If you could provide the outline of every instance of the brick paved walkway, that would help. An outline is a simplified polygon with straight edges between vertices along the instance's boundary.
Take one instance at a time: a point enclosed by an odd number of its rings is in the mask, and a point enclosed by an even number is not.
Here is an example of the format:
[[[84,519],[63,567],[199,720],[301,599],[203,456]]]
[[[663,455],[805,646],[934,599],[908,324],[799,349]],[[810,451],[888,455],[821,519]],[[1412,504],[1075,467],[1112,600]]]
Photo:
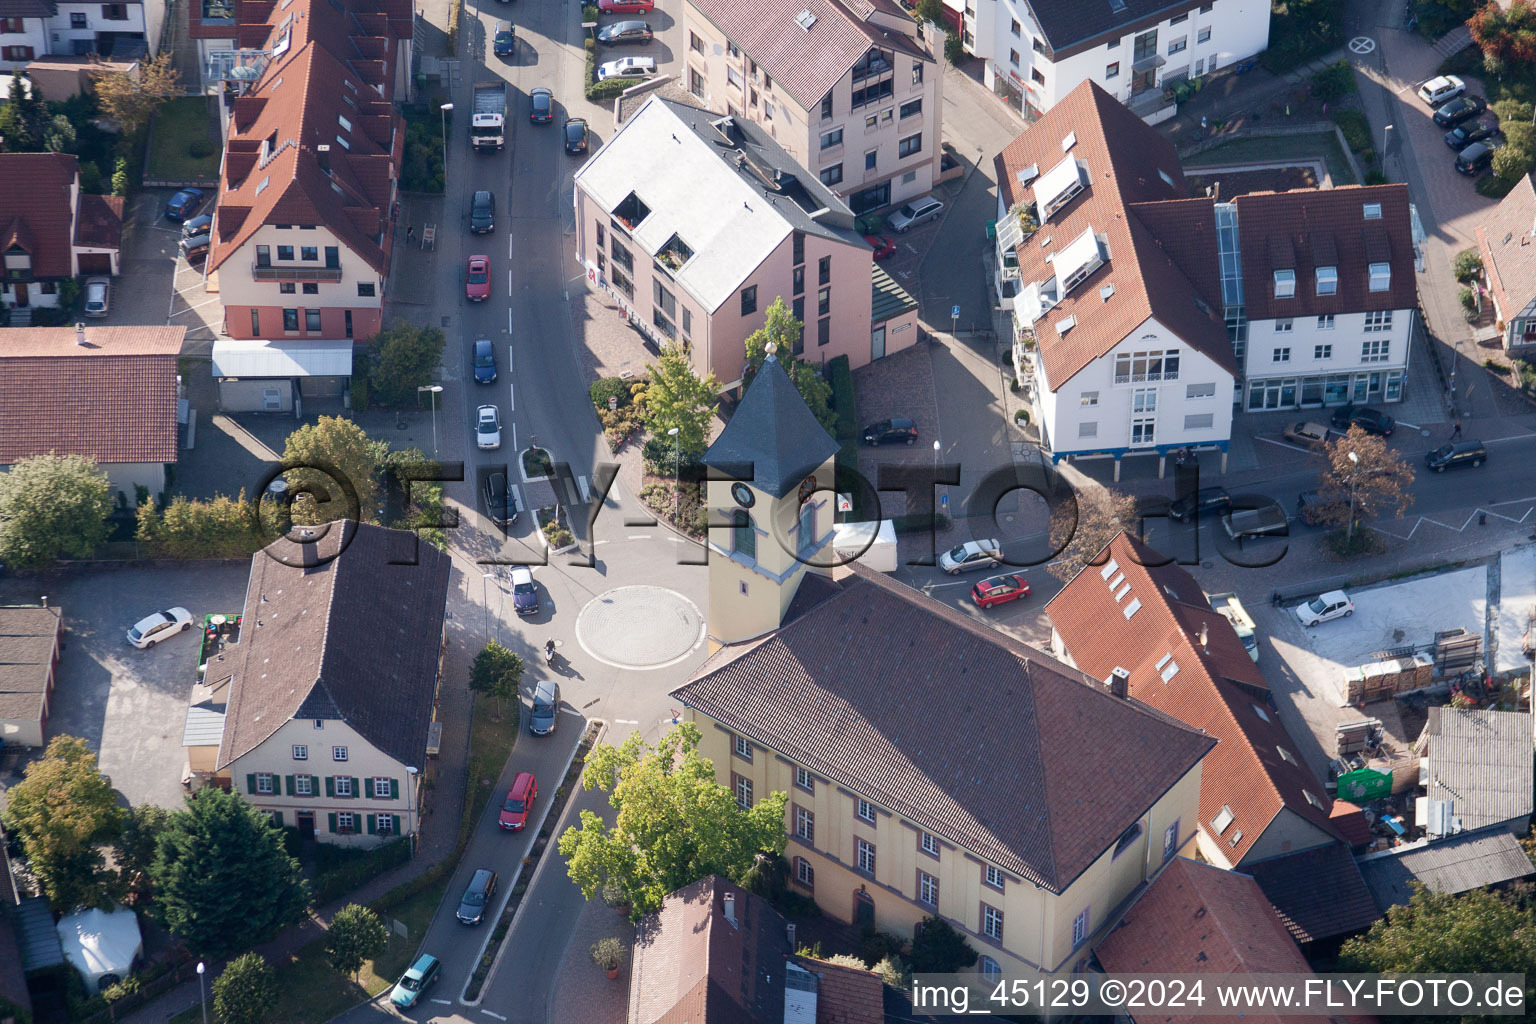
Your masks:
[[[551,991],[561,995],[551,1008],[550,1024],[622,1024],[626,1017],[632,963],[626,964],[616,979],[610,979],[592,961],[589,948],[600,939],[615,935],[632,948],[635,930],[627,918],[597,899],[587,903],[567,946]]]

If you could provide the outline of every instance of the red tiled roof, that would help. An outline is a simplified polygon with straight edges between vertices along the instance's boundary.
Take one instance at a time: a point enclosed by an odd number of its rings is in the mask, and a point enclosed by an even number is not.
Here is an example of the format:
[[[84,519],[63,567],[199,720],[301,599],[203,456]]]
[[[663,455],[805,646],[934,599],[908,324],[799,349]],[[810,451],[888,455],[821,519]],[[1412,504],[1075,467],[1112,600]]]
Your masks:
[[[1079,194],[1051,213],[1035,235],[1017,247],[1021,289],[1057,275],[1049,258],[1090,229],[1106,241],[1110,257],[1034,323],[1040,356],[1050,387],[1057,389],[1085,366],[1103,356],[1151,317],[1231,373],[1237,369],[1220,310],[1213,200],[1188,197],[1178,157],[1171,143],[1091,80],[1079,85],[998,155],[995,162],[1003,208],[1035,202],[1033,187],[1068,156],[1086,168],[1088,182]],[[1071,316],[1076,323],[1065,336],[1056,327]],[[1109,283],[1115,287],[1107,297],[1101,290]]]
[[[1259,862],[1242,869],[1254,878],[1298,943],[1327,939],[1364,930],[1382,916],[1349,849],[1342,842],[1328,845]]]
[[[1414,253],[1407,186],[1401,184],[1247,193],[1235,198],[1242,255],[1244,295],[1249,320],[1415,308],[1417,304]],[[1380,292],[1368,291],[1368,264],[1376,260],[1390,263],[1390,288]],[[1315,267],[1330,265],[1337,267],[1337,293],[1332,295],[1316,295]],[[1273,270],[1290,268],[1295,274],[1294,298],[1274,298]],[[1365,220],[1362,209],[1366,203],[1381,203],[1382,218]]]
[[[38,278],[58,278],[73,275],[71,188],[79,175],[76,156],[59,153],[2,153],[0,157],[0,252],[17,245],[31,253],[32,274]]]
[[[89,194],[80,194],[74,244],[82,247],[114,249],[120,248],[123,223],[124,197]]]
[[[883,984],[879,976],[869,971],[808,957],[795,957],[794,962],[818,977],[817,989],[816,1024],[884,1024],[886,1018],[883,1011]]]
[[[1312,970],[1253,878],[1180,857],[1171,861],[1094,950],[1100,962],[1111,974],[1312,974]],[[1285,1016],[1259,1011],[1220,1017],[1136,1012],[1137,1023],[1198,1024],[1211,1021],[1241,1021],[1245,1024],[1298,1024],[1328,1021],[1326,1016]]]
[[[1475,229],[1485,272],[1504,319],[1511,322],[1536,302],[1536,188],[1531,175],[1527,173]]]
[[[1199,825],[1235,865],[1251,852],[1269,825],[1286,809],[1314,827],[1316,844],[1334,840],[1336,834],[1329,817],[1326,790],[1295,757],[1296,746],[1262,696],[1268,687],[1226,619],[1211,608],[1198,584],[1188,573],[1153,550],[1121,532],[1096,563],[1079,572],[1045,607],[1074,664],[1091,675],[1104,679],[1118,666],[1130,672],[1130,695],[1220,740],[1202,767]],[[1219,834],[1211,824],[1227,807],[1233,819]],[[1123,613],[1136,600],[1140,605],[1129,620]],[[1177,669],[1166,681],[1161,676],[1171,665]],[[1320,802],[1316,806],[1306,798],[1309,792]]]
[[[687,706],[980,857],[1053,892],[1062,892],[1208,753],[1215,741],[1138,702],[1115,698],[1092,680],[1035,649],[856,563],[842,589],[727,662],[715,658],[673,694]],[[1084,751],[1102,751],[1091,772],[1081,770]],[[942,736],[965,736],[965,744],[945,742]],[[935,693],[942,693],[943,710],[935,710]]]
[[[0,378],[5,381],[4,400],[0,402],[0,465],[10,465],[23,458],[46,453],[85,455],[101,463],[173,463],[178,452],[176,373],[185,327],[148,326],[140,327],[86,327],[86,346],[77,346],[74,328],[12,328],[5,331],[0,350]]]
[[[1362,809],[1349,801],[1336,798],[1330,811],[1330,819],[1335,830],[1346,843],[1357,848],[1369,844],[1372,837]]]

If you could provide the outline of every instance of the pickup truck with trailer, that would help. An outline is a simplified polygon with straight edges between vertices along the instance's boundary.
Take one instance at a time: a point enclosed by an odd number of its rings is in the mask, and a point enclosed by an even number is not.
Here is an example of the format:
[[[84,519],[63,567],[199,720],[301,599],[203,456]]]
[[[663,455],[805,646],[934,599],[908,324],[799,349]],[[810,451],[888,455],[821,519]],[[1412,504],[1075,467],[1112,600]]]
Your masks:
[[[1255,632],[1255,625],[1235,594],[1231,593],[1223,593],[1208,596],[1208,600],[1212,607],[1228,620],[1253,661],[1258,662],[1258,649]]]
[[[1246,538],[1270,535],[1287,535],[1289,531],[1289,515],[1277,504],[1271,504],[1255,509],[1235,509],[1222,517],[1223,525],[1229,537],[1240,542]]]
[[[502,150],[505,143],[505,128],[507,104],[507,82],[499,80],[477,82],[473,87],[470,133],[471,144],[478,151]]]

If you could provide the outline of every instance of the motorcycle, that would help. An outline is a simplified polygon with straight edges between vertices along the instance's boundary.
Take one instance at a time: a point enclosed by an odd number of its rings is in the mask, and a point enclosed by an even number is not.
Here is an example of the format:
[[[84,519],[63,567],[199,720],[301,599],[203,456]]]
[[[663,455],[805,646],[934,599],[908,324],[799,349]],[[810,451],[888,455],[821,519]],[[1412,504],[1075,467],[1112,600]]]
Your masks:
[[[553,666],[555,660],[556,642],[552,639],[545,642],[543,650],[544,659],[546,666]]]

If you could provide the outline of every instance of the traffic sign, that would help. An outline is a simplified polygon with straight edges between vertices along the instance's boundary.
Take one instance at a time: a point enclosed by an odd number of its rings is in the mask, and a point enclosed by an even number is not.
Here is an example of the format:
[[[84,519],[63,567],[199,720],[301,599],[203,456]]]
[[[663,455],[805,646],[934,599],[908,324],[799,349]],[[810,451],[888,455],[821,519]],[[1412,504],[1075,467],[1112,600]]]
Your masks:
[[[951,319],[957,319],[960,315],[960,305],[953,305],[951,311]]]

